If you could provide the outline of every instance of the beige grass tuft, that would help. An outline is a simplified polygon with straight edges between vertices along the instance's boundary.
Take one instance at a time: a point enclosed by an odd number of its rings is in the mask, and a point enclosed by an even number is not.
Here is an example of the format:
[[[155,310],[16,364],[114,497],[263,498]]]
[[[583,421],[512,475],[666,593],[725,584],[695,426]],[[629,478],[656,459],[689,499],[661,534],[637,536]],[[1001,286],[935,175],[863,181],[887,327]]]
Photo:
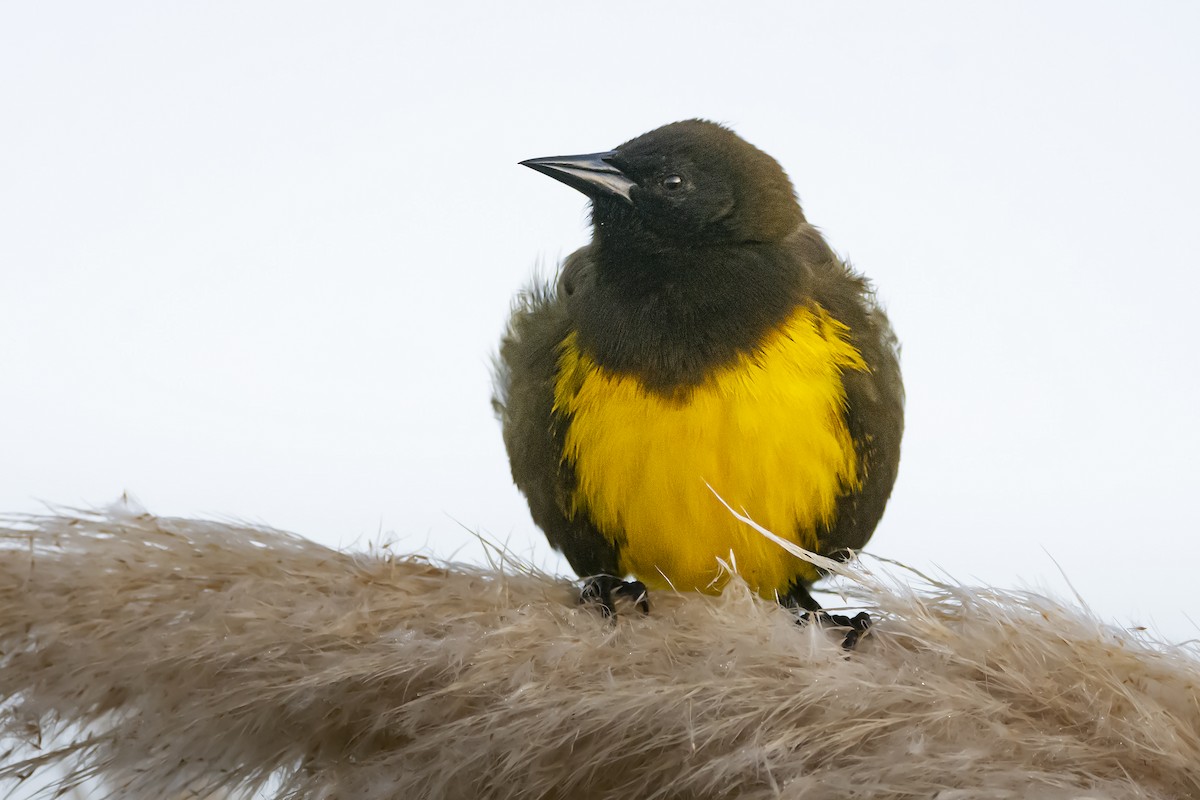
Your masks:
[[[276,789],[306,798],[824,798],[1200,798],[1200,665],[1187,650],[1146,643],[1074,609],[1035,595],[933,584],[919,593],[850,570],[856,596],[876,615],[876,626],[853,653],[843,653],[837,632],[797,627],[788,611],[758,599],[736,582],[720,597],[655,593],[650,617],[629,614],[612,623],[576,604],[573,584],[525,571],[436,566],[423,560],[339,553],[281,532],[212,522],[162,518],[119,508],[106,513],[12,519],[0,534],[0,734],[33,762],[0,748],[0,770],[11,778],[37,769],[65,769],[76,781],[94,775],[125,798],[163,798],[180,792],[258,788],[274,775]],[[29,749],[67,734],[75,742],[52,750]]]

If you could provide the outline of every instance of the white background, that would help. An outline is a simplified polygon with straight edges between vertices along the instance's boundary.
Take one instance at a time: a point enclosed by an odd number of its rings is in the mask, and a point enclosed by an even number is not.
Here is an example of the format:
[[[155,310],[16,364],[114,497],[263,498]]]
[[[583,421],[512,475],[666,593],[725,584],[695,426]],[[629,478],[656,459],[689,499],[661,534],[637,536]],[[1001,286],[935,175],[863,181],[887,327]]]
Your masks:
[[[154,513],[257,520],[336,545],[360,547],[393,532],[401,549],[478,560],[476,530],[548,568],[567,572],[536,529],[511,481],[489,399],[489,361],[513,296],[539,261],[546,268],[588,239],[584,197],[515,163],[529,157],[607,149],[660,124],[697,115],[728,123],[788,168],[808,215],[836,248],[875,280],[901,337],[909,403],[900,481],[870,551],[970,582],[1070,592],[1058,569],[1105,620],[1146,625],[1173,641],[1197,636],[1199,389],[1195,328],[1200,208],[1200,7],[1192,3],[643,3],[313,3],[7,2],[0,6],[0,512],[40,511],[42,504],[104,505],[128,490]]]

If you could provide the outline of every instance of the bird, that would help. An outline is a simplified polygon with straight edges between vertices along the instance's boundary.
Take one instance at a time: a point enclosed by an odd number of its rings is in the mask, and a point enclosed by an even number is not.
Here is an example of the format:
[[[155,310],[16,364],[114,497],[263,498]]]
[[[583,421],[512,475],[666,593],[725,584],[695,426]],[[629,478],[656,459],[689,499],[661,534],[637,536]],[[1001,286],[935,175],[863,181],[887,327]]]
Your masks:
[[[517,296],[495,360],[493,399],[514,481],[528,502],[532,518],[584,582],[580,600],[598,601],[610,615],[623,595],[648,612],[650,590],[721,592],[732,568],[757,594],[805,612],[824,613],[809,590],[823,574],[732,515],[731,508],[808,551],[844,561],[867,543],[884,512],[898,473],[905,404],[897,339],[869,281],[840,259],[804,215],[792,183],[778,162],[720,123],[693,118],[664,125],[605,152],[529,159],[519,163],[582,192],[591,202],[592,241],[564,259],[555,281],[536,281]]]

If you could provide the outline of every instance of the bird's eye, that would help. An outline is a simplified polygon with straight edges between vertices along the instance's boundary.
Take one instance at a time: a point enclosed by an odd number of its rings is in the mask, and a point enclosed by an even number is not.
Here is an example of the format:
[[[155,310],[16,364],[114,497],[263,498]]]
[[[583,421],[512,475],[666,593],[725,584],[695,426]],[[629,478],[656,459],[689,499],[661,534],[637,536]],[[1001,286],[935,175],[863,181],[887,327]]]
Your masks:
[[[679,189],[684,185],[684,181],[682,177],[675,174],[671,174],[662,179],[662,186],[669,191],[673,191]]]

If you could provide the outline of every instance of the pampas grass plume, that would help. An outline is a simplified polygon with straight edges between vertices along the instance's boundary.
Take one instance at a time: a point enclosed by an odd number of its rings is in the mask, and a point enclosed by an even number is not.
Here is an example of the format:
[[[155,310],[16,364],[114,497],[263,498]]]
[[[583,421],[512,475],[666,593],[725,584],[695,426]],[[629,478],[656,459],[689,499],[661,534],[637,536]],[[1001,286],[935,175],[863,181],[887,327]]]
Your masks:
[[[871,611],[876,624],[853,652],[842,651],[839,632],[797,625],[793,613],[755,596],[736,577],[720,597],[655,592],[650,616],[623,613],[614,622],[576,603],[576,585],[506,561],[505,569],[436,564],[422,558],[338,552],[280,531],[200,520],[160,518],[124,505],[100,512],[11,518],[0,530],[0,776],[16,784],[31,775],[56,773],[64,787],[98,781],[115,796],[141,799],[264,792],[298,798],[894,798],[1200,798],[1200,671],[1194,653],[1104,625],[1087,611],[1036,595],[926,581],[919,590],[858,565],[832,565],[848,598]]]

